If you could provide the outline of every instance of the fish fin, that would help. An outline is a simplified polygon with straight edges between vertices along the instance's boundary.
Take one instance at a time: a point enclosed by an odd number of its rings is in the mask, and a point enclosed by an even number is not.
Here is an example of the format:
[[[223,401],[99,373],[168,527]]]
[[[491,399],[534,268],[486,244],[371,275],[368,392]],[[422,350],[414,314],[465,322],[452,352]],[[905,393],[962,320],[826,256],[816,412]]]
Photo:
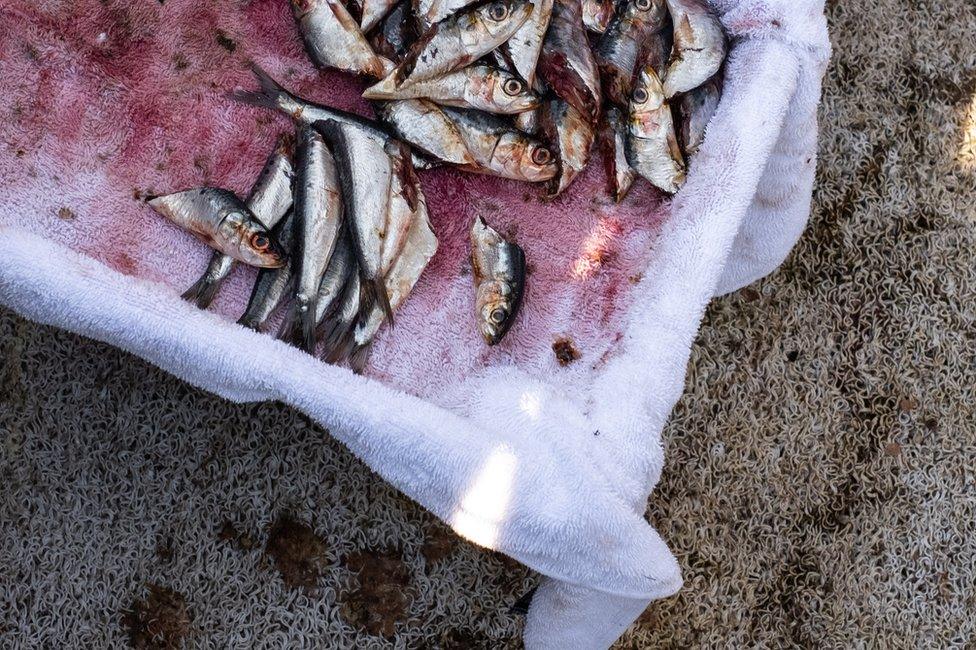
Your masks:
[[[384,279],[380,276],[372,280],[372,285],[366,285],[371,287],[370,291],[374,296],[373,302],[378,304],[383,311],[385,316],[388,320],[391,328],[394,327],[394,320],[393,309],[386,288]],[[368,311],[364,311],[360,313],[368,313]]]
[[[393,70],[394,78],[393,76],[394,87],[397,88],[403,87],[416,66],[419,56],[439,31],[441,23],[435,23],[417,40],[403,58],[400,64]]]
[[[297,306],[292,306],[292,308],[288,309],[286,315],[279,328],[277,334],[278,339],[289,343],[295,341],[295,332],[297,320],[296,318],[297,310]]]
[[[317,296],[313,296],[309,301],[306,309],[300,313],[299,318],[301,327],[302,347],[311,354],[314,354],[317,341],[316,331],[317,325],[315,318],[317,307]]]
[[[251,105],[272,109],[278,109],[278,98],[283,94],[290,94],[262,68],[258,64],[251,62],[250,67],[260,86],[260,91],[235,90],[228,93],[228,97],[236,101]]]
[[[237,321],[237,324],[248,329],[256,331],[260,331],[261,323],[257,320],[251,315],[246,313]]]
[[[220,281],[212,281],[205,275],[199,279],[188,289],[180,296],[185,300],[195,303],[200,309],[207,309],[212,303],[220,286]]]
[[[357,346],[348,356],[348,362],[351,369],[357,374],[362,374],[365,369],[371,347],[369,343],[361,346]]]

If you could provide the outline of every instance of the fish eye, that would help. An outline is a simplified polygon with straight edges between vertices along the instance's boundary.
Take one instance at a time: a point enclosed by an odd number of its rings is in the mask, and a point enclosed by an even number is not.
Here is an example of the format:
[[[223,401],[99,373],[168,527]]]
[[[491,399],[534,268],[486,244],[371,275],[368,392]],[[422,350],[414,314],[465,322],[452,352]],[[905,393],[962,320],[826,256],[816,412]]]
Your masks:
[[[553,159],[552,153],[546,147],[538,146],[531,152],[531,157],[533,162],[538,165],[545,165],[550,163]]]
[[[635,7],[641,11],[645,11],[649,10],[652,6],[652,0],[635,0]]]
[[[511,96],[516,96],[522,93],[525,85],[518,79],[510,78],[503,85],[503,89],[505,93]]]
[[[270,241],[268,237],[261,233],[257,233],[251,237],[251,245],[257,250],[262,252],[267,250],[270,246]]]
[[[509,13],[509,7],[504,3],[499,2],[491,5],[488,10],[488,17],[495,21],[501,21],[508,17]]]
[[[647,101],[649,97],[647,90],[643,88],[639,87],[633,93],[633,101],[638,104],[641,104]]]
[[[496,308],[491,312],[490,316],[490,320],[494,323],[498,325],[502,324],[506,320],[507,315],[504,309],[500,308]]]

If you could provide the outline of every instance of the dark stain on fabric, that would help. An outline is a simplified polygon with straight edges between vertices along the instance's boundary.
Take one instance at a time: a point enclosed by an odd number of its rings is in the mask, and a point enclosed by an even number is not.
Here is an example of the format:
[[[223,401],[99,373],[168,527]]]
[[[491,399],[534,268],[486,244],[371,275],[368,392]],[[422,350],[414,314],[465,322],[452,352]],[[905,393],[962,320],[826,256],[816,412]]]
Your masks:
[[[561,337],[554,342],[552,346],[553,351],[560,366],[565,367],[578,360],[582,355],[575,345],[572,340],[566,337]]]
[[[409,590],[411,579],[409,571],[398,551],[359,551],[345,558],[344,565],[356,574],[357,586],[342,595],[340,612],[343,618],[354,627],[363,629],[371,635],[391,638],[395,636],[397,623],[407,618],[412,599]]]
[[[130,607],[122,613],[122,625],[127,634],[130,647],[140,650],[178,650],[184,647],[192,635],[192,619],[185,597],[181,594],[171,589],[151,583],[147,585],[148,595],[144,600],[135,600]]]
[[[279,517],[271,528],[265,550],[265,555],[271,559],[286,586],[291,589],[302,590],[309,594],[314,594],[327,567],[326,544],[314,531],[311,527],[286,514]]]

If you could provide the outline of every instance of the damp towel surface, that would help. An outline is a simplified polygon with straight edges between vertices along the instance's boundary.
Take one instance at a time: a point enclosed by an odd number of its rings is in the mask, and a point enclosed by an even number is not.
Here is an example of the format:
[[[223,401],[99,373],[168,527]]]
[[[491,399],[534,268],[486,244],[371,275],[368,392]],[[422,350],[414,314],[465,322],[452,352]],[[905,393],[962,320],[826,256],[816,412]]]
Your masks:
[[[226,90],[253,85],[243,62],[253,58],[297,93],[324,103],[366,112],[356,80],[317,72],[308,64],[284,1],[124,4],[119,2],[0,2],[3,113],[0,200],[0,301],[29,318],[93,337],[136,354],[195,385],[236,401],[281,400],[308,413],[386,479],[470,540],[511,556],[546,576],[530,607],[524,636],[527,648],[607,648],[653,599],[673,594],[682,585],[677,563],[642,513],[664,463],[659,434],[682,389],[687,358],[703,311],[711,296],[741,287],[775,269],[798,238],[808,215],[816,157],[816,108],[829,51],[822,1],[714,1],[731,39],[724,97],[682,191],[666,202],[643,184],[619,207],[604,198],[602,171],[595,162],[564,198],[546,204],[535,187],[440,169],[421,176],[441,248],[396,321],[377,342],[364,377],[328,364],[233,323],[245,304],[254,271],[238,269],[208,313],[178,299],[207,263],[209,250],[152,213],[141,200],[144,195],[209,183],[243,192],[288,120],[225,100]],[[529,287],[521,320],[500,347],[485,349],[472,326],[473,294],[467,259],[467,227],[479,214],[518,239],[530,261]],[[552,352],[555,341],[571,342],[580,358],[562,367]]]

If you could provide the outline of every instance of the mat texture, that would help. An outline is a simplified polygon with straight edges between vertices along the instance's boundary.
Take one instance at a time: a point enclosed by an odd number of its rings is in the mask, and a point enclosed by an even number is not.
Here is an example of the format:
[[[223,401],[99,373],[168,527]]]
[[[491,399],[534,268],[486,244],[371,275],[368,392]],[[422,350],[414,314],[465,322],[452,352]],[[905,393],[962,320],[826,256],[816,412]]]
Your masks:
[[[747,643],[841,646],[881,639],[891,646],[967,644],[976,638],[972,568],[976,563],[976,428],[974,424],[976,271],[972,261],[976,232],[976,7],[964,0],[907,7],[904,3],[852,1],[830,6],[835,51],[822,110],[822,153],[812,225],[785,266],[765,281],[713,303],[692,356],[687,392],[666,431],[667,467],[650,505],[650,517],[679,558],[686,585],[677,597],[654,604],[619,647],[700,646]],[[107,346],[28,323],[5,311],[0,316],[0,636],[29,647],[119,645],[189,647],[517,647],[522,621],[508,609],[536,580],[518,565],[461,542],[295,412],[272,404],[238,406],[205,394]]]

